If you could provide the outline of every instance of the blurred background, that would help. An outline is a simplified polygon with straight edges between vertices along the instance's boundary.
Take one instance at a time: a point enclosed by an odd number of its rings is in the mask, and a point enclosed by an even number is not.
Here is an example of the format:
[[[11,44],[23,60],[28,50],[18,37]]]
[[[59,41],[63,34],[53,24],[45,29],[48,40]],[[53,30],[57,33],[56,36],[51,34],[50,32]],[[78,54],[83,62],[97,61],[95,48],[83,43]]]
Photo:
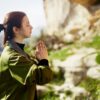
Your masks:
[[[33,30],[31,38],[25,40],[26,45],[25,49],[27,53],[34,54],[35,47],[37,43],[39,40],[43,40],[45,43],[48,49],[50,66],[54,73],[54,77],[52,81],[50,83],[43,86],[37,86],[38,92],[38,99],[41,100],[100,100],[100,0],[10,0],[8,3],[7,0],[1,0],[0,3],[0,23],[3,23],[3,19],[6,13],[10,12],[11,11],[16,11],[16,10],[25,12],[29,18],[30,22],[33,26]],[[2,52],[3,48],[2,44],[3,32],[1,32],[0,37],[0,53]]]

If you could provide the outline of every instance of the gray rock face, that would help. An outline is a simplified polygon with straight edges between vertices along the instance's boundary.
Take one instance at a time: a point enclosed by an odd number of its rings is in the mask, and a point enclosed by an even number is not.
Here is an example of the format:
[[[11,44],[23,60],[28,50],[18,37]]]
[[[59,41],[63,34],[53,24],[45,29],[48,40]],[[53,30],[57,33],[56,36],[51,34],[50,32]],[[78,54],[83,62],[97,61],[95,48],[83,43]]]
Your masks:
[[[63,61],[61,61],[57,59],[53,60],[53,63],[52,63],[55,68],[54,67],[54,71],[59,71],[59,68],[61,68],[65,71],[64,76],[65,79],[64,84],[63,84],[60,86],[53,86],[53,89],[59,94],[60,100],[68,100],[66,99],[71,100],[77,100],[74,98],[78,97],[78,98],[82,96],[88,97],[90,93],[83,88],[78,86],[77,85],[83,80],[88,77],[91,77],[89,78],[100,80],[100,65],[95,61],[97,54],[95,54],[96,50],[97,49],[91,48],[86,48],[85,47],[78,49],[74,50],[74,54],[70,56]],[[70,98],[70,96],[65,97],[67,96],[65,95],[66,92],[71,92],[72,94]],[[67,98],[67,97],[69,97],[69,99]]]
[[[88,19],[91,15],[87,9],[81,5],[70,2],[70,0],[44,0],[44,8],[46,16],[47,24],[46,31],[49,35],[56,34],[62,34],[67,33],[71,31],[75,30],[79,31],[79,35],[80,34],[83,33],[87,31],[89,27],[89,23]],[[78,30],[82,30],[80,31]]]
[[[80,49],[75,51],[75,54],[69,57],[64,61],[56,60],[58,59],[53,60],[53,66],[55,67],[54,70],[59,71],[59,67],[63,69],[65,72],[64,76],[65,78],[65,82],[71,84],[75,85],[79,83],[84,77],[89,76],[92,78],[92,77],[96,79],[100,79],[100,72],[97,70],[100,70],[100,69],[97,68],[100,68],[95,66],[100,66],[100,65],[97,64],[95,60],[96,58],[96,54],[91,54],[95,52],[95,49],[91,48],[82,48]],[[91,72],[94,70],[94,73]],[[92,55],[89,55],[90,54]]]
[[[89,69],[87,73],[87,76],[91,77],[91,78],[100,80],[100,65],[97,66]]]
[[[49,33],[51,33],[55,32],[59,30],[59,28],[61,28],[66,19],[66,18],[68,15],[70,11],[70,4],[69,0],[62,0],[64,1],[60,0],[44,0],[44,8],[46,16],[47,22],[47,26],[48,24],[47,30],[51,32]]]
[[[83,5],[87,7],[89,7],[94,4],[96,4],[94,3],[98,0],[70,0],[72,1]]]

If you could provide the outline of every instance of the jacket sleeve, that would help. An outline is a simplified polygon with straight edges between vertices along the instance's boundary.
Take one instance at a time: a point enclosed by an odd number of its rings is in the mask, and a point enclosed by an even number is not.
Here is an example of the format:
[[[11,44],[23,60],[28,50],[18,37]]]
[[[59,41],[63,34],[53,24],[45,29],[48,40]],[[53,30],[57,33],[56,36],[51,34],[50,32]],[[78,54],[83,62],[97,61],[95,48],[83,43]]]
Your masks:
[[[9,59],[8,66],[9,64],[9,71],[12,77],[13,78],[17,81],[24,85],[30,85],[34,83],[35,81],[35,83],[40,85],[48,83],[52,79],[53,75],[51,70],[47,64],[45,65],[46,64],[42,64],[38,62],[38,64],[34,63],[34,61],[30,60],[29,60],[25,57],[21,55],[17,54],[13,54],[15,55],[11,55]]]

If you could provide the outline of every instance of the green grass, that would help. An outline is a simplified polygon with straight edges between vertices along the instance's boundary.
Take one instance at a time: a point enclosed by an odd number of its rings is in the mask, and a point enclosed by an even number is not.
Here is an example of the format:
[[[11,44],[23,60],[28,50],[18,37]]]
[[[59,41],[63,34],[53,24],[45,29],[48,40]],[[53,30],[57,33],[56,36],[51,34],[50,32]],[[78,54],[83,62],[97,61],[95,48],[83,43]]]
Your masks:
[[[94,36],[92,41],[91,42],[87,42],[89,41],[83,43],[79,41],[75,43],[67,45],[66,48],[61,48],[63,49],[52,51],[54,50],[49,51],[49,57],[51,62],[53,59],[58,59],[63,61],[64,60],[68,57],[74,54],[74,52],[72,52],[73,47],[74,48],[79,49],[83,47],[91,48],[89,47],[91,47],[96,49],[97,51],[100,50],[100,36]],[[100,100],[100,80],[93,79],[89,78],[87,78],[81,82],[80,85],[80,86],[85,88],[86,90],[90,92],[90,96],[89,99],[86,98],[88,97],[85,97],[81,99],[80,99],[79,98],[75,100],[79,100]],[[50,84],[60,85],[64,83],[63,73],[61,72],[57,74],[55,72],[54,75],[55,75],[53,80]],[[51,90],[51,91],[41,97],[39,97],[39,100],[59,100],[58,96],[57,96],[53,93],[55,92]],[[100,65],[100,52],[96,58],[96,60]],[[32,50],[29,48],[27,48],[26,51],[29,52]],[[67,91],[66,96],[71,93],[69,91],[68,93]],[[92,99],[90,99],[91,96]]]
[[[49,53],[50,57],[49,55],[50,60],[56,59],[63,60],[64,60],[68,57],[73,54],[73,51],[72,53],[70,49],[66,47],[67,48],[64,48],[60,50],[54,51],[52,51]]]
[[[96,61],[99,65],[100,63],[100,54],[99,52],[96,58]]]
[[[96,35],[97,36],[94,36],[92,41],[90,42],[84,43],[83,45],[87,47],[92,47],[96,49],[100,49],[100,36]]]
[[[60,100],[58,96],[55,95],[51,92],[48,93],[43,96],[37,99],[42,100]]]
[[[86,90],[90,92],[90,96],[92,99],[93,100],[100,100],[100,80],[98,80],[90,78],[86,78],[85,80],[80,83],[80,86],[84,87]]]

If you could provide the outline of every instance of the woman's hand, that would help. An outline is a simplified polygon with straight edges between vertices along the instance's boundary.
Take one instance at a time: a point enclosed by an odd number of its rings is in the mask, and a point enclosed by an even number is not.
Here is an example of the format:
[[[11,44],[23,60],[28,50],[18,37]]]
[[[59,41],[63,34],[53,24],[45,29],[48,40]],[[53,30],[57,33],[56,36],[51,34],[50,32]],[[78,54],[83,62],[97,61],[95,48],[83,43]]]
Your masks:
[[[36,55],[35,55],[38,60],[47,59],[48,61],[48,52],[46,47],[43,41],[39,41],[39,42],[36,47]]]

